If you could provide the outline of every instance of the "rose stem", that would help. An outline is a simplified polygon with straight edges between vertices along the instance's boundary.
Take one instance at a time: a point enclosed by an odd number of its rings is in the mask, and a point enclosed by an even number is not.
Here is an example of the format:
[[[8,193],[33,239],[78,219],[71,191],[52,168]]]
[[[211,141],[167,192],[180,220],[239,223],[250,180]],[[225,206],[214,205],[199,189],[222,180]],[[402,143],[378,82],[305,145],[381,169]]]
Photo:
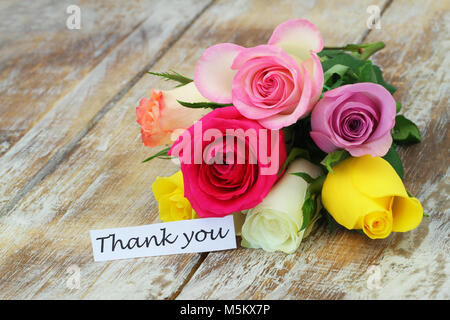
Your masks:
[[[376,42],[374,43],[370,43],[358,45],[354,44],[350,44],[343,47],[325,47],[322,49],[327,50],[339,50],[355,52],[355,53],[359,54],[359,58],[363,60],[366,60],[372,55],[376,52],[384,48],[386,43],[382,42]]]

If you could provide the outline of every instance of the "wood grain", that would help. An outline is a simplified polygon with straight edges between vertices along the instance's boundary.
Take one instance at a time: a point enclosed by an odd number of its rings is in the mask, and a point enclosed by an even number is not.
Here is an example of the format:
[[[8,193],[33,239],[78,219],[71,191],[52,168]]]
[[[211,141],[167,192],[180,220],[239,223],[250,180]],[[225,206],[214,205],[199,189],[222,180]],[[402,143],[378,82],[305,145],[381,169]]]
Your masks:
[[[448,155],[442,152],[430,161],[427,156],[430,151],[447,150],[448,142],[447,120],[448,79],[444,72],[448,67],[448,60],[445,54],[448,50],[448,22],[444,17],[435,21],[435,17],[449,10],[444,5],[431,2],[417,3],[409,17],[418,24],[413,34],[407,19],[401,19],[410,2],[395,1],[387,7],[382,20],[382,30],[369,33],[368,41],[387,41],[387,49],[375,57],[385,70],[388,78],[401,88],[395,97],[404,103],[405,114],[419,122],[424,138],[423,143],[401,152],[407,167],[405,175],[407,187],[420,198],[431,218],[413,232],[394,235],[384,240],[372,241],[355,232],[337,231],[331,234],[322,226],[309,238],[304,241],[296,254],[286,255],[242,248],[205,255],[193,254],[94,263],[88,231],[92,229],[132,226],[158,222],[157,204],[150,189],[156,176],[166,176],[176,171],[177,167],[169,161],[157,160],[142,165],[140,161],[155,151],[142,146],[135,118],[135,107],[140,97],[148,95],[151,87],[168,88],[172,85],[145,75],[127,92],[111,102],[97,122],[86,125],[96,112],[89,113],[89,104],[104,106],[105,97],[118,96],[120,78],[138,72],[139,68],[127,69],[130,63],[139,56],[130,45],[143,45],[138,39],[158,39],[132,33],[100,62],[109,61],[103,67],[119,64],[111,74],[104,75],[96,68],[78,85],[65,96],[73,97],[85,96],[77,102],[64,106],[70,99],[64,98],[0,159],[0,168],[10,165],[2,182],[12,183],[36,164],[41,166],[54,157],[54,152],[39,161],[43,144],[68,149],[49,172],[18,198],[14,206],[0,217],[0,299],[67,299],[132,298],[143,299],[182,298],[193,299],[279,299],[402,298],[448,298],[449,287],[448,240]],[[378,4],[382,8],[389,2],[355,1],[239,1],[217,1],[202,14],[151,69],[155,71],[175,70],[191,76],[196,62],[205,48],[219,42],[230,42],[250,46],[266,42],[275,26],[281,22],[296,17],[308,18],[319,27],[327,45],[338,45],[357,41],[366,35],[367,5]],[[368,290],[367,285],[370,265],[379,266],[383,273],[380,290]],[[66,285],[69,276],[66,272],[70,265],[77,265],[81,272],[81,288],[70,290]],[[0,190],[12,190],[6,199],[30,180],[27,175],[17,187],[8,189],[2,184]],[[18,146],[18,160],[2,160]],[[72,129],[86,130],[74,144]],[[57,123],[67,111],[69,128]],[[20,165],[27,165],[25,157],[32,157],[30,167],[21,170]],[[146,49],[147,61],[152,59],[148,52],[156,49]],[[43,139],[49,137],[56,139],[49,144]],[[436,135],[433,130],[440,130],[446,134]],[[426,110],[436,110],[436,116]],[[137,30],[150,22],[146,20]],[[76,116],[83,117],[77,124]]]
[[[178,2],[158,0],[149,2],[150,7],[144,11],[146,19],[141,23],[126,37],[110,50],[107,56],[97,63],[93,69],[81,78],[77,78],[76,85],[68,92],[59,98],[52,107],[48,109],[44,116],[13,146],[0,159],[0,213],[8,211],[15,203],[54,168],[103,115],[146,71],[164,52],[171,43],[178,38],[194,18],[209,4],[211,0],[194,0],[186,2],[186,10],[177,11]],[[96,16],[92,12],[90,19],[86,18],[85,22],[101,19],[103,14]],[[30,96],[22,97],[21,103],[26,104],[33,100]],[[126,15],[126,11],[116,8],[120,15]],[[99,25],[95,30],[102,33],[102,29]],[[121,28],[117,24],[114,29]],[[60,84],[51,82],[55,85]],[[124,9],[128,8],[127,4]]]
[[[383,66],[388,80],[394,84],[398,89],[394,97],[403,104],[402,113],[419,125],[423,139],[421,143],[407,148],[400,148],[400,154],[405,167],[405,186],[419,198],[429,218],[425,218],[419,228],[408,233],[395,235],[391,240],[378,263],[383,271],[383,288],[374,294],[366,290],[359,295],[350,293],[349,297],[367,296],[380,298],[437,299],[450,299],[450,199],[450,178],[449,174],[450,162],[449,148],[450,144],[449,118],[450,79],[448,72],[450,65],[449,53],[450,47],[449,37],[450,31],[450,1],[423,1],[419,3],[405,0],[395,0],[384,15],[381,30],[374,29],[367,41],[384,40],[389,50],[381,51],[376,57],[375,62]]]
[[[132,3],[128,1],[102,2],[44,0],[28,2],[18,1],[2,1],[0,13],[0,90],[0,155],[4,153],[37,122],[54,107],[55,103],[69,92],[123,40],[147,18],[147,12],[155,5],[148,2]],[[69,16],[65,9],[72,4],[78,5],[81,12],[81,30],[71,30],[67,28],[66,21]]]
[[[188,255],[97,263],[93,263],[88,231],[92,229],[139,225],[157,222],[157,207],[151,191],[151,185],[157,175],[169,175],[178,169],[171,162],[156,160],[148,164],[140,164],[141,160],[155,151],[144,147],[140,142],[139,129],[135,121],[135,107],[139,99],[150,92],[150,88],[163,86],[167,88],[171,84],[158,82],[154,77],[146,76],[141,79],[78,143],[59,166],[18,203],[14,209],[0,217],[0,254],[3,258],[0,269],[3,279],[0,283],[0,293],[3,298],[55,298],[117,298],[172,298],[184,283],[189,273],[201,262],[200,255]],[[294,6],[290,1],[275,3],[256,0],[252,2],[244,1],[229,1],[217,2],[198,19],[152,69],[158,71],[173,69],[191,76],[195,63],[206,47],[219,42],[232,41],[244,45],[254,45],[266,41],[277,24],[292,17],[293,12],[298,16],[307,16],[316,9],[313,1]],[[80,290],[69,291],[66,287],[66,268],[73,264],[79,265],[82,275]],[[274,10],[279,16],[269,25],[262,20],[261,16],[270,16]],[[93,90],[92,98],[102,95],[102,91]],[[100,84],[106,88],[110,83]],[[12,240],[10,234],[18,235]]]
[[[46,189],[46,196],[53,196],[53,200],[37,204],[28,215],[3,216],[0,220],[0,228],[3,232],[0,241],[1,253],[0,298],[29,298],[35,296],[57,298],[76,298],[89,297],[106,288],[90,284],[89,280],[102,282],[117,278],[124,272],[128,275],[127,280],[110,288],[109,297],[114,298],[119,293],[122,298],[144,298],[167,297],[178,287],[198,259],[195,255],[174,257],[168,265],[162,257],[151,260],[152,267],[145,266],[149,261],[121,261],[110,268],[108,264],[93,264],[90,246],[83,229],[73,221],[69,223],[61,219],[61,214],[70,207],[77,220],[87,219],[85,224],[91,230],[96,221],[103,220],[120,200],[130,192],[131,188],[105,207],[95,203],[94,208],[100,209],[92,216],[91,208],[83,208],[81,204],[88,200],[105,181],[108,185],[104,192],[114,191],[114,181],[109,180],[111,174],[106,171],[94,178],[95,173],[83,171],[91,181],[78,181],[80,189],[87,188],[79,194],[81,202],[75,206],[76,195],[72,194],[65,205],[58,194]],[[183,32],[193,19],[209,5],[210,1],[185,1],[186,7],[182,12],[177,11],[179,3],[172,1],[149,1],[151,11],[142,9],[145,18],[132,32],[123,39],[89,72],[78,79],[76,85],[57,102],[0,160],[0,201],[8,202],[26,184],[44,169],[51,170],[57,163],[58,157],[63,158],[116,101],[122,96]],[[81,266],[81,289],[72,291],[65,285],[69,275],[65,271],[74,264]],[[133,218],[128,220],[122,215],[114,222],[103,221],[112,225],[123,223],[127,225],[142,224],[142,220]],[[152,198],[144,195],[134,204],[128,203],[130,211],[135,207],[147,206]],[[109,138],[105,136],[99,149],[103,155],[107,155]],[[115,161],[110,159],[89,164],[100,169],[106,162],[111,164]],[[118,12],[122,15],[127,15],[128,5],[124,5]],[[130,120],[129,125],[133,127],[133,138],[137,137],[135,122]],[[139,218],[144,220],[151,211],[145,210]],[[102,14],[90,18],[101,19]],[[125,111],[134,112],[134,106]],[[59,191],[68,189],[60,186]],[[143,180],[136,184],[143,186]],[[129,180],[129,185],[137,182]],[[84,241],[76,241],[79,236]],[[66,186],[75,186],[72,182]],[[100,27],[97,32],[103,33]],[[135,159],[139,165],[140,159]],[[114,28],[121,28],[116,24]]]
[[[313,236],[302,243],[295,255],[271,254],[262,251],[242,249],[223,253],[210,253],[178,297],[194,299],[365,299],[448,299],[450,294],[449,231],[449,153],[448,114],[449,78],[446,72],[450,66],[448,58],[449,44],[449,2],[431,1],[416,2],[408,1],[393,1],[386,10],[381,20],[382,28],[369,33],[366,42],[385,41],[388,47],[376,56],[376,62],[382,66],[388,79],[400,89],[394,96],[404,104],[404,113],[419,124],[424,138],[422,143],[401,151],[405,166],[406,187],[418,196],[430,218],[425,218],[422,224],[413,232],[393,234],[385,240],[373,241],[352,231],[341,231],[328,234],[323,225]],[[377,271],[380,276],[377,282]]]

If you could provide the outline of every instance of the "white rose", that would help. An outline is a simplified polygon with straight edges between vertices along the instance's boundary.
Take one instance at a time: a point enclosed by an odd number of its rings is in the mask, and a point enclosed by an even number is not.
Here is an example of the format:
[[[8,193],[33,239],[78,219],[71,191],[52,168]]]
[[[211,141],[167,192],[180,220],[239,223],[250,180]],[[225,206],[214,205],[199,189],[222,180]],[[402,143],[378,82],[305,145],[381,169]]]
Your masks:
[[[318,209],[308,228],[300,231],[303,220],[302,208],[305,198],[306,192],[308,185],[305,180],[300,177],[289,174],[296,172],[304,172],[315,178],[321,174],[321,169],[317,166],[304,159],[297,159],[290,164],[287,171],[281,179],[277,182],[269,193],[260,204],[254,208],[247,211],[245,221],[242,227],[242,246],[252,248],[261,248],[268,252],[279,251],[287,253],[292,253],[296,251],[300,244],[303,237],[308,235],[314,223],[318,218]]]

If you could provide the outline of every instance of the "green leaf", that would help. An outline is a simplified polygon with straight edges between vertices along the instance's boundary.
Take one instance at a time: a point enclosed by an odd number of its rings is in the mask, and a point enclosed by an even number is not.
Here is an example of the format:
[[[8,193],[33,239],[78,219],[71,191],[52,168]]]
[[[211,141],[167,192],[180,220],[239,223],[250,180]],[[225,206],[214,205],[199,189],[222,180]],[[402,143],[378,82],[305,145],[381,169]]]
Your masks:
[[[395,125],[393,129],[392,136],[395,142],[399,144],[406,145],[417,143],[421,141],[421,135],[419,130],[417,126],[413,122],[402,115],[397,115],[395,119]]]
[[[332,89],[345,84],[350,84],[358,82],[368,82],[377,83],[383,86],[392,94],[396,91],[395,87],[385,81],[380,68],[367,60],[372,54],[384,48],[385,44],[382,42],[375,42],[377,43],[357,44],[349,44],[343,47],[331,47],[325,48],[319,54],[321,60],[324,73],[326,76],[324,83],[328,87],[325,91]],[[336,65],[343,65],[351,69],[347,71],[338,73],[334,72],[326,73]],[[344,51],[351,52],[350,55]],[[342,67],[339,67],[340,71],[342,71]]]
[[[308,227],[316,212],[317,208],[316,196],[311,194],[308,187],[306,192],[305,199],[302,208],[303,219],[302,224],[300,231],[305,229]]]
[[[290,173],[290,174],[293,175],[300,177],[305,180],[306,183],[311,184],[315,179],[311,177],[308,173],[302,172],[298,172],[294,173]]]
[[[354,83],[358,80],[358,76],[351,70],[349,66],[347,66],[340,64],[335,64],[326,71],[324,75],[324,92],[338,87],[345,84],[349,84]]]
[[[283,165],[278,173],[278,175],[282,173],[288,166],[292,161],[298,158],[303,158],[309,160],[310,160],[310,156],[308,150],[302,148],[294,147],[290,152],[285,161]]]
[[[322,190],[323,185],[326,179],[326,175],[323,175],[313,180],[309,187],[311,191],[311,193],[320,195]]]
[[[310,135],[311,129],[310,116],[308,116],[302,119],[301,119],[292,125],[287,128],[287,132],[284,127],[282,131],[286,134],[285,137],[287,149],[288,156],[294,148],[303,149],[304,156],[300,155],[302,157],[316,164],[320,163],[320,162],[327,154],[318,148],[318,147],[312,139]],[[282,167],[283,163],[280,163],[280,167]]]
[[[144,160],[141,162],[143,163],[147,162],[155,158],[166,159],[171,159],[172,157],[168,155],[168,151],[169,151],[171,147],[167,147],[163,149],[155,154]]]
[[[327,175],[323,175],[316,178],[313,178],[308,174],[304,172],[297,172],[295,173],[290,173],[293,175],[298,176],[302,178],[309,184],[308,188],[309,188],[311,194],[320,194]]]
[[[393,144],[386,155],[381,158],[385,159],[392,166],[397,173],[401,179],[403,179],[404,171],[403,165],[401,160],[395,148],[395,145]]]
[[[321,164],[325,166],[327,168],[328,172],[334,173],[332,169],[332,167],[336,165],[343,160],[351,156],[350,155],[346,150],[338,150],[328,154],[321,162]]]
[[[335,74],[342,78],[347,71],[348,71],[349,67],[341,64],[335,64],[327,70],[324,74],[324,83],[327,83],[331,76],[335,75]]]
[[[324,61],[322,63],[323,71],[325,72],[335,65],[338,64],[342,65],[347,66],[356,74],[358,74],[359,70],[359,68],[363,66],[365,63],[365,61],[357,58],[351,55],[344,53],[340,53],[332,58]]]
[[[326,175],[321,176],[317,178],[311,177],[308,173],[302,172],[291,173],[291,174],[302,178],[309,184],[306,191],[304,202],[302,206],[302,213],[303,217],[302,224],[300,231],[308,227],[315,215],[317,210],[317,204],[318,198],[321,193],[322,187],[326,177]]]
[[[339,49],[323,49],[322,51],[318,53],[318,55],[319,57],[327,59],[332,58],[338,55],[343,53],[343,51]]]
[[[373,66],[373,71],[374,71],[377,78],[377,83],[381,85],[387,89],[391,94],[394,94],[397,89],[396,87],[390,84],[385,81],[381,70],[378,66],[374,65]]]
[[[230,106],[232,106],[232,104],[222,104],[211,102],[194,102],[194,103],[177,100],[178,104],[179,103],[183,106],[188,108],[192,108],[196,109],[201,108],[206,108],[215,109]]]
[[[179,83],[180,84],[176,86],[179,87],[185,85],[191,82],[193,82],[193,79],[189,78],[178,73],[174,71],[164,72],[160,73],[154,72],[150,72],[150,71],[147,73],[164,78],[166,81],[171,80]]]
[[[364,63],[364,65],[359,68],[359,82],[367,82],[378,83],[377,77],[374,70],[372,63],[369,61],[368,61]]]
[[[357,58],[345,53],[342,50],[341,53],[332,57],[322,61],[322,65],[324,72],[324,91],[334,89],[340,86],[348,84],[352,84],[359,81],[359,68],[363,66],[365,62]]]
[[[367,61],[360,69],[359,77],[359,81],[357,82],[370,82],[380,84],[392,94],[396,91],[396,88],[384,80],[381,70],[378,66],[372,64],[371,61]]]
[[[396,113],[400,112],[402,107],[402,104],[400,102],[396,102]]]

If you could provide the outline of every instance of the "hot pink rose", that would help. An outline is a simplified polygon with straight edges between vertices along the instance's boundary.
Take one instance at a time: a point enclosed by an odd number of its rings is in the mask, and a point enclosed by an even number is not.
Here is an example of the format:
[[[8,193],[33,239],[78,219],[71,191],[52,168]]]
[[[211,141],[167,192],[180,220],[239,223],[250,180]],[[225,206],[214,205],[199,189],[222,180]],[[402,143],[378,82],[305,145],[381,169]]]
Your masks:
[[[268,130],[255,121],[242,116],[235,107],[224,107],[212,111],[184,132],[173,145],[169,154],[180,159],[185,191],[185,196],[200,217],[218,217],[252,208],[262,201],[279,177],[278,173],[286,158],[286,152],[283,133],[279,130]]]
[[[328,153],[338,149],[346,149],[352,156],[357,157],[369,154],[375,157],[384,156],[388,151],[392,143],[391,130],[395,125],[396,104],[391,94],[383,86],[372,83],[358,83],[340,87],[326,92],[323,97],[314,108],[311,117],[312,130],[310,134],[312,138],[321,150]]]
[[[319,32],[313,24],[306,20],[297,19],[288,21],[276,27],[267,45],[246,48],[230,43],[224,43],[212,46],[206,50],[196,66],[194,80],[196,86],[203,96],[212,101],[219,103],[232,103],[242,115],[250,119],[255,119],[263,126],[270,129],[279,129],[290,125],[309,113],[321,94],[323,85],[323,70],[319,59],[316,54],[323,49],[323,41]]]

